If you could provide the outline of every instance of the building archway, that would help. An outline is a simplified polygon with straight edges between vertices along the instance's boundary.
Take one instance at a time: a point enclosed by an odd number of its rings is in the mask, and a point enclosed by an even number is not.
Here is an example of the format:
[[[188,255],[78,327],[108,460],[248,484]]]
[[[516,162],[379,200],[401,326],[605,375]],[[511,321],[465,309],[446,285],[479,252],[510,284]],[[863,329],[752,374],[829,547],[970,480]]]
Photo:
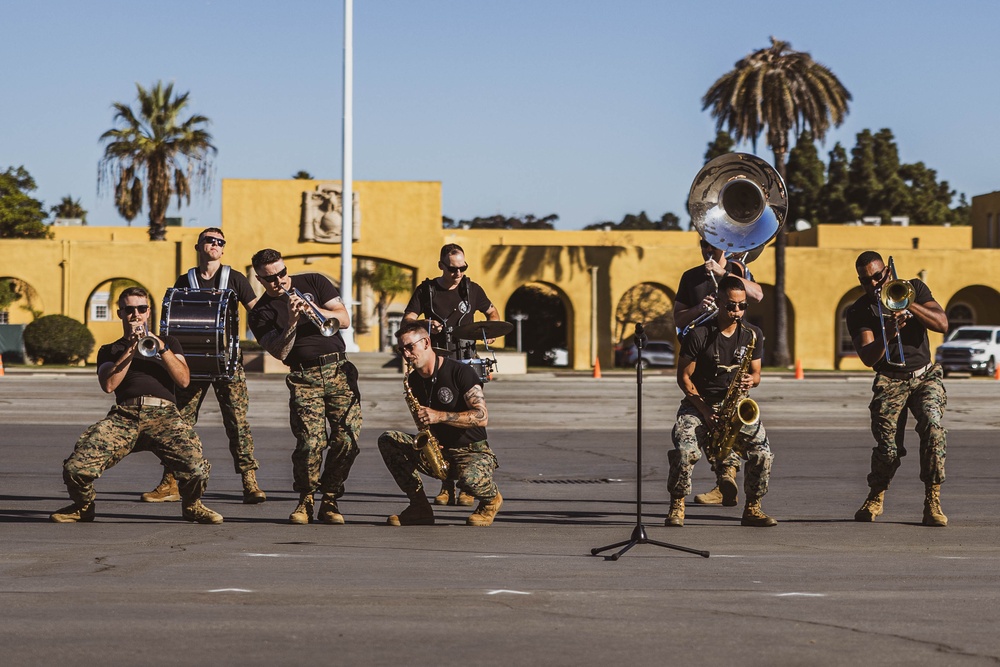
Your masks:
[[[836,369],[842,369],[842,360],[847,359],[856,360],[860,362],[847,326],[845,315],[847,309],[852,305],[865,293],[861,286],[853,288],[842,296],[835,310],[834,330],[836,331],[834,356]]]
[[[98,284],[91,291],[88,296],[82,320],[94,334],[96,342],[94,356],[101,345],[115,341],[122,336],[121,320],[117,315],[117,301],[122,291],[130,287],[140,287],[149,292],[150,313],[148,319],[150,331],[159,332],[159,318],[162,295],[157,295],[136,280],[125,277],[116,277]]]
[[[505,320],[520,324],[521,341],[519,346],[517,337],[518,327],[507,338],[507,346],[518,346],[526,353],[528,365],[570,365],[573,353],[571,340],[572,324],[572,305],[564,292],[552,284],[540,282],[532,282],[521,286],[512,293],[505,307]]]
[[[651,339],[666,340],[676,342],[676,335],[673,317],[674,292],[662,284],[647,282],[635,284],[623,294],[616,307],[614,340],[620,344],[633,335],[635,323],[643,323],[646,334]]]
[[[2,276],[0,280],[0,324],[17,324],[26,325],[44,313],[44,305],[36,289],[27,282],[13,276]]]
[[[949,333],[960,325],[988,325],[993,326],[1000,325],[1000,294],[993,288],[982,285],[972,285],[963,288],[956,292],[949,301],[945,310],[949,318]]]

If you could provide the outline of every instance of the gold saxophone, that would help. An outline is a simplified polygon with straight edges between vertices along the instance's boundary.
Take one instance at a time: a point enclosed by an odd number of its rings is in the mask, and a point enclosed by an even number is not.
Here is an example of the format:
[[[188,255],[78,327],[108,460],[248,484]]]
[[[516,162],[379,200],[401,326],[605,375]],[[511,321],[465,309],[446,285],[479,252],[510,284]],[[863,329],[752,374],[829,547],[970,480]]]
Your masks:
[[[404,368],[403,382],[404,394],[410,413],[418,429],[418,433],[412,447],[418,452],[419,462],[432,476],[440,480],[446,480],[449,472],[449,464],[443,457],[441,444],[431,432],[429,427],[421,427],[418,421],[417,414],[421,406],[416,399],[408,382],[408,376],[413,368],[407,361]]]
[[[709,462],[720,463],[728,457],[736,443],[737,436],[743,426],[756,424],[759,420],[760,413],[758,405],[755,401],[747,397],[747,393],[741,389],[741,379],[749,373],[757,335],[751,328],[750,330],[752,337],[740,361],[739,367],[733,376],[724,399],[718,412],[716,421],[709,434],[709,440],[705,449]]]

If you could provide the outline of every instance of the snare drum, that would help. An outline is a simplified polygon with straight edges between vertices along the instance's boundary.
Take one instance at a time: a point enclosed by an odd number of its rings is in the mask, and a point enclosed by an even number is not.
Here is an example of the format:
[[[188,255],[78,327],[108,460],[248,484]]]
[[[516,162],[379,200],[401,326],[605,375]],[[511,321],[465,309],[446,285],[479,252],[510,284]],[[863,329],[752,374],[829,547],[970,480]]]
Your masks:
[[[174,336],[182,345],[192,380],[232,380],[240,357],[237,299],[234,290],[171,288],[166,291],[161,311],[160,334]]]
[[[457,360],[461,363],[471,366],[476,372],[482,382],[485,383],[489,382],[491,379],[493,367],[495,363],[493,359],[474,358],[472,359],[465,359]]]

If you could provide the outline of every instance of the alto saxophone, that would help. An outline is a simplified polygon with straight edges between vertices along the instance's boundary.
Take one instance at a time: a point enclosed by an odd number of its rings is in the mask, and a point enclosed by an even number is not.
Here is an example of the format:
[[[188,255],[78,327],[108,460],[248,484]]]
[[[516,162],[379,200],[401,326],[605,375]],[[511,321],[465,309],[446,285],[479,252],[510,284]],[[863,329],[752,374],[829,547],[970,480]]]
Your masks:
[[[421,427],[418,421],[418,411],[421,406],[416,399],[408,382],[408,377],[412,369],[411,364],[405,362],[403,381],[404,395],[411,415],[418,429],[418,433],[412,447],[418,452],[419,461],[423,468],[429,472],[432,476],[442,481],[447,479],[449,471],[449,464],[443,457],[441,444],[431,432],[429,427]]]
[[[747,392],[741,388],[742,378],[749,373],[757,335],[751,328],[750,330],[752,337],[730,382],[727,392],[718,412],[715,423],[710,432],[709,439],[705,449],[709,461],[718,464],[722,462],[728,457],[736,443],[737,436],[743,426],[757,424],[760,414],[758,403],[747,397]]]

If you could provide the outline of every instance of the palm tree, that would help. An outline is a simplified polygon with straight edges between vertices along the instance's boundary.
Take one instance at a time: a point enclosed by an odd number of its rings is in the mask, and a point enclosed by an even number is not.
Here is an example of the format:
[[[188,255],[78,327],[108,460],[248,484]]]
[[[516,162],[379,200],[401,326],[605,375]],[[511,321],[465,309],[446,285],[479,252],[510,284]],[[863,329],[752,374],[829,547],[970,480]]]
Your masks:
[[[356,274],[358,281],[367,285],[374,291],[377,297],[377,302],[376,306],[379,319],[379,329],[380,351],[389,351],[392,346],[387,336],[388,330],[388,307],[395,295],[410,292],[413,288],[413,280],[411,272],[396,265],[384,262],[375,262],[373,268],[363,268],[358,270]]]
[[[847,113],[851,95],[830,69],[814,61],[809,53],[793,51],[789,43],[772,38],[770,47],[753,52],[735,64],[734,69],[720,77],[709,89],[703,98],[703,110],[710,109],[717,122],[717,130],[726,129],[737,142],[751,141],[755,149],[759,135],[764,134],[773,153],[775,167],[784,180],[789,132],[809,129],[817,140],[824,141],[828,128],[841,125]],[[783,226],[775,240],[775,316],[776,342],[773,363],[778,366],[790,366],[785,295],[785,262],[786,232]]]
[[[212,181],[212,157],[217,151],[211,142],[212,136],[203,128],[211,121],[203,115],[193,115],[184,120],[179,117],[188,105],[189,92],[174,96],[172,84],[157,83],[148,91],[137,83],[138,111],[118,102],[114,103],[116,127],[102,134],[100,138],[105,144],[105,152],[99,164],[99,190],[106,191],[113,182],[116,209],[129,223],[141,212],[143,204],[143,183],[145,179],[145,199],[149,209],[149,240],[165,240],[165,217],[171,195],[176,195],[178,208],[184,203],[190,204],[192,185],[200,192],[208,191]]]
[[[87,212],[82,206],[80,199],[74,200],[71,195],[63,196],[59,204],[53,206],[49,209],[54,218],[80,219],[82,225],[87,225],[86,218]]]

